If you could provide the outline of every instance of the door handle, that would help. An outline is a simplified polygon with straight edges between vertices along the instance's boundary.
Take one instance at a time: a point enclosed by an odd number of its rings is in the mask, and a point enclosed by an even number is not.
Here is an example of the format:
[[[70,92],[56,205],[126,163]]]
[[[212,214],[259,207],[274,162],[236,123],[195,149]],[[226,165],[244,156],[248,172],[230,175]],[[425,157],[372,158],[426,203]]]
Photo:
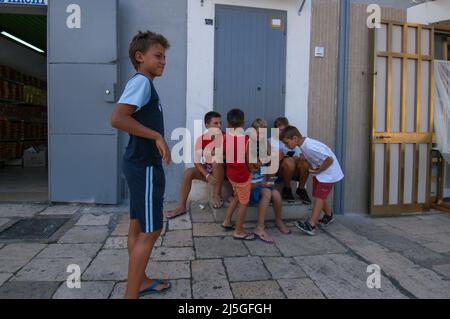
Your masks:
[[[393,137],[388,135],[383,136],[384,135],[380,136],[377,136],[376,139],[390,139]]]

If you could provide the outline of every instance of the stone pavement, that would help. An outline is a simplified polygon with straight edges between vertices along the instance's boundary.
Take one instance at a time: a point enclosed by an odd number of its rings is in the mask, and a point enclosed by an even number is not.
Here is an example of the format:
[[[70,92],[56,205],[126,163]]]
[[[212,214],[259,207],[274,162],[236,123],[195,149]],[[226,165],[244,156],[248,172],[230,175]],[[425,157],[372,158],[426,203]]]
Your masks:
[[[180,298],[184,299],[221,298],[389,298],[450,298],[450,215],[436,212],[405,217],[377,218],[361,215],[338,216],[336,222],[312,237],[301,234],[290,220],[291,235],[281,235],[272,222],[268,222],[268,231],[276,241],[276,245],[269,245],[260,241],[244,242],[233,240],[231,234],[223,231],[209,208],[200,209],[198,203],[192,203],[190,214],[165,222],[163,235],[158,241],[147,270],[149,277],[171,280],[173,287],[169,292],[145,298]],[[12,205],[2,204],[0,208],[0,237],[22,220],[54,218],[66,218],[67,222],[49,238],[38,240],[0,238],[0,298],[122,298],[126,285],[128,255],[127,248],[128,215],[126,207],[110,207],[75,205],[61,205],[57,206],[20,204]],[[368,289],[366,282],[368,277],[367,266],[375,263],[381,267],[381,289]],[[67,265],[77,264],[81,272],[81,288],[68,289],[66,282],[68,276]],[[255,223],[249,222],[245,225],[250,231]],[[174,205],[167,204],[166,209]]]

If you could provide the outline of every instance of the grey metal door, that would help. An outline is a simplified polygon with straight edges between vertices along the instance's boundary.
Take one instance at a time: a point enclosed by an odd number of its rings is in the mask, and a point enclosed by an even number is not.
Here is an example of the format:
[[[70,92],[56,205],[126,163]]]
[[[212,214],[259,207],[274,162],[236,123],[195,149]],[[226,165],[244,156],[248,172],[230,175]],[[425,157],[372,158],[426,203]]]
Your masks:
[[[118,204],[118,133],[110,126],[110,117],[115,103],[115,88],[117,81],[117,0],[50,0],[48,15],[48,67],[49,89],[49,186],[50,200],[54,202],[78,202],[108,204]]]
[[[215,59],[214,108],[224,116],[231,108],[240,108],[246,113],[246,127],[257,117],[264,117],[271,125],[276,117],[284,115],[286,70],[286,37],[287,13],[283,11],[270,10],[244,7],[216,5],[215,28]]]

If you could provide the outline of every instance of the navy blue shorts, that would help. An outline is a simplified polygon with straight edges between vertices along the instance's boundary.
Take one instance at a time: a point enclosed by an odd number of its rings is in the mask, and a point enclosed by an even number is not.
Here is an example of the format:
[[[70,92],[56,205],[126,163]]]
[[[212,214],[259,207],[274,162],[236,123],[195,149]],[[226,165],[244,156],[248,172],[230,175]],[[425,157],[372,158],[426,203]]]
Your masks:
[[[163,206],[165,187],[165,175],[162,165],[143,167],[137,166],[124,162],[122,169],[128,184],[130,197],[130,218],[139,220],[142,232],[147,233],[151,233],[157,231],[162,230],[163,226]]]

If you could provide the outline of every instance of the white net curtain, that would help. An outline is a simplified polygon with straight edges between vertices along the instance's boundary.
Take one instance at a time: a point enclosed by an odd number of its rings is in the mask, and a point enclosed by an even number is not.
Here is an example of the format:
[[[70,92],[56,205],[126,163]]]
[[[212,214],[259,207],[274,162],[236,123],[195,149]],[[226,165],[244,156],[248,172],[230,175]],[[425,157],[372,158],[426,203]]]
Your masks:
[[[447,162],[450,163],[450,61],[435,60],[435,100],[434,123],[438,149]]]

